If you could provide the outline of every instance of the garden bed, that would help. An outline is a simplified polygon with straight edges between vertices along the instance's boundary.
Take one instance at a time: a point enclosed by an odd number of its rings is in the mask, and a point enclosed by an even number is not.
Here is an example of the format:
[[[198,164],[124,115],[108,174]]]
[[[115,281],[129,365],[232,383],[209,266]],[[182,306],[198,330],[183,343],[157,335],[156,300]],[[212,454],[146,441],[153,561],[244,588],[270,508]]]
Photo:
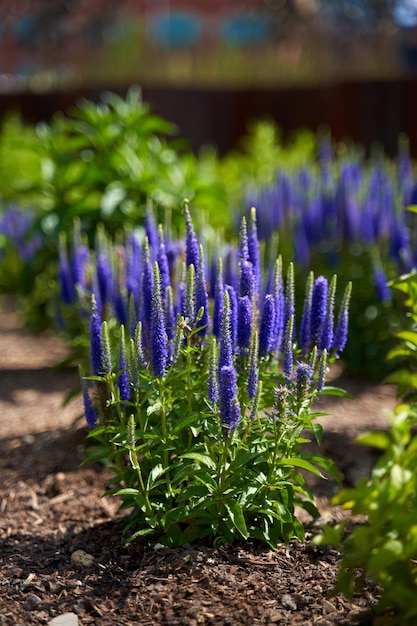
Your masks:
[[[79,380],[75,369],[53,369],[54,364],[65,355],[65,347],[54,336],[31,336],[21,328],[10,301],[4,300],[0,318],[0,415],[1,456],[0,517],[0,623],[12,626],[46,623],[58,615],[75,613],[80,624],[217,625],[269,624],[294,625],[372,624],[372,608],[378,597],[377,590],[369,583],[360,595],[349,602],[343,596],[329,597],[337,572],[338,552],[329,548],[311,546],[308,540],[319,526],[306,519],[307,542],[280,546],[275,552],[260,546],[245,544],[214,549],[206,547],[162,548],[150,540],[125,548],[117,500],[102,496],[108,472],[100,465],[79,468],[84,455],[85,432],[83,423],[74,421],[82,411],[78,396],[63,408],[62,401]],[[334,383],[347,389],[356,400],[320,398],[320,410],[328,410],[332,415],[322,419],[326,431],[321,452],[335,459],[346,484],[354,484],[359,476],[368,473],[376,458],[372,450],[354,443],[355,435],[364,430],[388,426],[384,411],[395,406],[395,388],[340,378]],[[320,480],[314,487],[322,517],[327,520],[338,519],[345,514],[329,505],[334,483]],[[80,562],[79,549],[93,557]]]

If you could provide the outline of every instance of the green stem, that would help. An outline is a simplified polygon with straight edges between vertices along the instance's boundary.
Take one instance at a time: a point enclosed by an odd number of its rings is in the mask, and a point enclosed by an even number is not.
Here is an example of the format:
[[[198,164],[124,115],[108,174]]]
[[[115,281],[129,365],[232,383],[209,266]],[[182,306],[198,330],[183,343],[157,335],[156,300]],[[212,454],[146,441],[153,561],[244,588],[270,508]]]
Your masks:
[[[165,397],[165,393],[164,378],[158,378],[159,392],[160,399],[161,405],[161,411],[162,441],[165,447],[163,455],[164,461],[165,474],[167,482],[167,491],[169,495],[173,496],[172,488],[169,471],[169,454],[166,448],[168,436],[166,414]]]
[[[153,510],[143,479],[140,465],[135,448],[130,448],[129,451],[133,465],[136,470],[139,482],[141,493],[145,500],[146,511],[149,517],[153,516]]]

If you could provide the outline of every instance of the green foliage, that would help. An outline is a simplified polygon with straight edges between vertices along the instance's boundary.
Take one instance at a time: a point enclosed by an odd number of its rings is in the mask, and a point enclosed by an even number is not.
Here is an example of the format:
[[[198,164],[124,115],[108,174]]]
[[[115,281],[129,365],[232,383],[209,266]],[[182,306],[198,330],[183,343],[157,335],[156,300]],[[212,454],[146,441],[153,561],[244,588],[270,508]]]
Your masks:
[[[365,576],[371,577],[381,588],[381,599],[376,610],[394,609],[394,613],[383,623],[413,626],[416,622],[417,615],[417,437],[415,430],[417,424],[416,381],[417,276],[415,272],[401,278],[392,285],[406,295],[410,328],[397,332],[398,347],[389,353],[388,358],[397,364],[401,361],[401,368],[388,377],[388,381],[398,383],[399,393],[405,397],[392,414],[390,431],[372,432],[361,435],[358,440],[362,444],[372,446],[380,450],[382,454],[375,466],[369,479],[362,478],[354,488],[343,490],[335,496],[333,503],[351,510],[353,515],[362,514],[367,515],[367,522],[358,526],[351,534],[344,538],[345,522],[334,527],[325,526],[323,534],[316,539],[316,543],[332,544],[341,549],[343,554],[335,593],[341,592],[349,596],[360,589]]]
[[[219,409],[207,400],[207,381],[215,347],[212,341],[202,344],[198,337],[198,325],[190,330],[182,317],[178,323],[177,333],[181,346],[178,358],[164,377],[155,377],[149,367],[138,369],[136,352],[128,361],[128,371],[136,370],[138,382],[129,401],[121,401],[117,378],[120,373],[116,367],[104,377],[84,377],[84,383],[95,386],[94,401],[100,415],[99,424],[88,433],[97,443],[91,447],[89,460],[102,461],[114,471],[107,493],[120,497],[123,508],[131,511],[125,519],[125,530],[130,533],[129,542],[139,536],[152,534],[166,545],[181,544],[202,540],[218,545],[251,538],[274,546],[295,537],[303,538],[304,530],[295,513],[296,505],[317,516],[312,494],[306,484],[304,471],[323,477],[328,471],[337,478],[337,470],[329,459],[302,451],[307,442],[306,429],[320,442],[323,430],[315,421],[321,414],[312,412],[310,408],[318,393],[316,383],[311,382],[307,389],[297,390],[296,382],[286,388],[284,378],[267,360],[261,364],[260,375],[262,382],[254,399],[249,398],[246,385],[249,356],[239,360],[238,396],[243,418],[232,432],[222,421]],[[119,342],[124,331],[113,330],[113,346]],[[332,393],[331,387],[322,392]]]
[[[108,232],[113,234],[127,222],[138,224],[143,220],[148,203],[152,202],[163,211],[171,212],[174,225],[178,223],[179,212],[175,210],[187,196],[199,210],[223,201],[221,185],[216,182],[207,163],[201,166],[197,158],[179,142],[171,139],[175,130],[173,125],[150,112],[150,106],[142,101],[139,88],[131,88],[125,100],[113,93],[107,92],[102,95],[98,104],[84,99],[66,115],[57,114],[50,124],[39,125],[38,130],[45,156],[42,161],[42,187],[39,191],[42,199],[44,230],[56,233],[70,226],[74,217],[82,217],[84,228],[93,236],[98,222],[104,222]]]

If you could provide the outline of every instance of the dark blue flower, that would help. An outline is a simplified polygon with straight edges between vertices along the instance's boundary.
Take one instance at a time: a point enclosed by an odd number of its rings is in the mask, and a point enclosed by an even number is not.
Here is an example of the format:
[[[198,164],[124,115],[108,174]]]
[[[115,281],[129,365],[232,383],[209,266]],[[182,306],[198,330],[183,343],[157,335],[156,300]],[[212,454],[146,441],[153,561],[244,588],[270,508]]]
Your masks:
[[[250,214],[250,218],[248,226],[248,243],[249,261],[252,263],[257,291],[260,287],[261,277],[260,262],[259,247],[259,243],[257,231],[257,226],[256,209],[252,206]]]
[[[129,401],[131,393],[130,381],[128,369],[126,350],[125,332],[123,324],[121,330],[120,344],[119,355],[118,367],[119,373],[117,379],[121,401]]]
[[[237,300],[236,293],[234,289],[231,285],[225,285],[225,290],[229,293],[230,311],[230,323],[232,344],[233,348],[236,344],[237,332]]]
[[[310,330],[310,340],[309,344],[311,348],[314,345],[319,346],[322,332],[326,316],[327,303],[328,283],[327,279],[320,275],[314,282],[312,294]]]
[[[163,296],[164,296],[167,288],[170,284],[170,273],[168,260],[162,228],[160,226],[159,233],[159,243],[157,257],[157,261],[159,266]]]
[[[94,428],[97,424],[97,417],[96,413],[89,391],[87,381],[81,378],[81,384],[83,401],[84,411],[85,419],[86,417],[87,427],[90,429]]]
[[[307,363],[301,362],[297,362],[296,367],[295,377],[296,385],[296,393],[297,399],[300,403],[305,398],[308,393],[311,384],[313,379],[313,372],[311,366]]]
[[[249,348],[252,328],[252,304],[248,296],[238,297],[237,314],[237,336],[236,341],[239,348],[244,349]]]
[[[348,325],[349,307],[352,285],[350,282],[346,287],[340,308],[335,333],[334,332],[333,348],[337,357],[342,352],[346,344],[348,336]]]
[[[248,374],[248,394],[250,398],[253,398],[256,394],[258,388],[259,376],[259,372],[258,353],[259,351],[258,334],[255,332],[251,343],[249,355]]]
[[[333,344],[334,332],[334,308],[336,288],[336,275],[334,275],[330,283],[327,296],[326,313],[318,346],[318,347],[321,352],[324,348],[329,352]]]
[[[193,225],[190,213],[187,206],[185,204],[184,211],[186,226],[186,263],[187,267],[192,264],[196,270],[199,266],[199,246],[197,238],[195,234]]]
[[[153,374],[157,377],[163,377],[166,373],[168,358],[167,339],[165,331],[165,324],[164,313],[162,303],[161,282],[158,263],[155,261],[153,272],[153,289],[151,303],[150,345],[151,357],[151,362]]]
[[[142,297],[141,304],[141,319],[145,333],[145,337],[148,334],[151,323],[152,311],[153,278],[153,273],[149,247],[147,238],[145,241],[143,248],[142,274],[141,283],[141,293]]]
[[[218,337],[220,336],[221,323],[223,308],[224,296],[224,284],[223,279],[222,260],[223,259],[219,258],[217,264],[217,270],[215,286],[214,293],[213,316],[213,326],[212,331],[215,336]]]
[[[223,423],[227,428],[230,433],[237,425],[240,419],[241,414],[240,407],[237,397],[237,378],[235,369],[233,365],[222,366],[219,371],[219,383],[220,415]]]
[[[248,296],[252,302],[254,298],[255,292],[255,279],[253,266],[251,262],[243,260],[239,263],[239,296],[241,297]]]
[[[233,365],[233,347],[231,327],[231,310],[228,290],[224,290],[224,298],[220,332],[219,345],[219,369],[225,366],[229,367]]]
[[[202,246],[200,246],[199,259],[199,265],[196,278],[196,308],[197,312],[203,309],[203,314],[197,325],[201,327],[199,332],[200,336],[206,336],[208,332],[208,327],[210,322],[209,313],[209,303],[206,282],[204,259]]]
[[[90,361],[93,375],[98,376],[103,374],[103,368],[102,357],[103,353],[102,330],[102,324],[101,319],[98,313],[94,295],[93,294],[91,304],[90,331]]]
[[[152,211],[148,209],[145,216],[144,223],[145,230],[146,236],[150,250],[150,256],[151,262],[156,259],[157,252],[159,243],[159,239],[158,228]]]
[[[383,268],[381,266],[374,268],[374,281],[377,295],[380,302],[387,303],[391,301],[391,291],[387,283],[387,278]]]
[[[98,251],[96,255],[96,270],[97,284],[100,297],[100,301],[103,308],[110,302],[113,289],[113,274],[108,253],[104,251]]]
[[[275,332],[275,301],[272,294],[266,294],[263,305],[259,336],[259,355],[264,358],[268,353],[272,352],[275,346],[276,333]]]
[[[59,252],[59,259],[58,278],[60,289],[60,297],[63,303],[68,305],[73,304],[76,300],[76,292],[71,269],[68,258],[65,238],[61,237],[60,239]]]
[[[303,353],[308,352],[311,347],[310,344],[311,309],[312,303],[312,296],[314,280],[314,276],[313,272],[310,272],[307,280],[306,289],[301,320],[299,338],[299,346]]]

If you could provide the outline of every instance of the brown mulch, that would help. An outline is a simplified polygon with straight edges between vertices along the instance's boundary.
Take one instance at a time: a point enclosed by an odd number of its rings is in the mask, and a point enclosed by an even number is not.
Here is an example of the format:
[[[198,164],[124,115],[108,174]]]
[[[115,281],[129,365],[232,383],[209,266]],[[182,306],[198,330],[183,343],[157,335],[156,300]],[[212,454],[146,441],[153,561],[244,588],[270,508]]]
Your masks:
[[[80,625],[226,625],[322,625],[372,624],[372,608],[378,599],[378,590],[369,581],[361,594],[349,601],[340,595],[330,596],[336,578],[339,555],[334,549],[310,546],[309,540],[318,527],[306,518],[307,543],[293,542],[274,551],[250,543],[217,549],[201,546],[164,548],[153,542],[137,543],[128,548],[124,544],[117,500],[102,496],[109,471],[98,465],[80,467],[84,454],[85,429],[82,422],[75,421],[81,412],[80,398],[76,397],[63,408],[62,403],[67,393],[77,386],[76,369],[54,369],[53,365],[66,354],[65,345],[52,335],[33,336],[23,330],[9,300],[3,299],[0,315],[0,564],[0,624],[18,626],[47,623],[56,617],[68,613],[75,614]],[[375,460],[374,451],[354,443],[355,436],[362,430],[388,427],[385,410],[395,406],[395,391],[392,387],[367,384],[359,381],[341,380],[336,383],[348,390],[356,400],[322,399],[320,408],[332,414],[322,420],[325,430],[322,452],[333,458],[341,471],[346,484],[354,484],[360,475],[367,474]],[[324,520],[337,520],[346,514],[332,507],[329,501],[335,485],[329,480],[314,484],[318,504]]]

